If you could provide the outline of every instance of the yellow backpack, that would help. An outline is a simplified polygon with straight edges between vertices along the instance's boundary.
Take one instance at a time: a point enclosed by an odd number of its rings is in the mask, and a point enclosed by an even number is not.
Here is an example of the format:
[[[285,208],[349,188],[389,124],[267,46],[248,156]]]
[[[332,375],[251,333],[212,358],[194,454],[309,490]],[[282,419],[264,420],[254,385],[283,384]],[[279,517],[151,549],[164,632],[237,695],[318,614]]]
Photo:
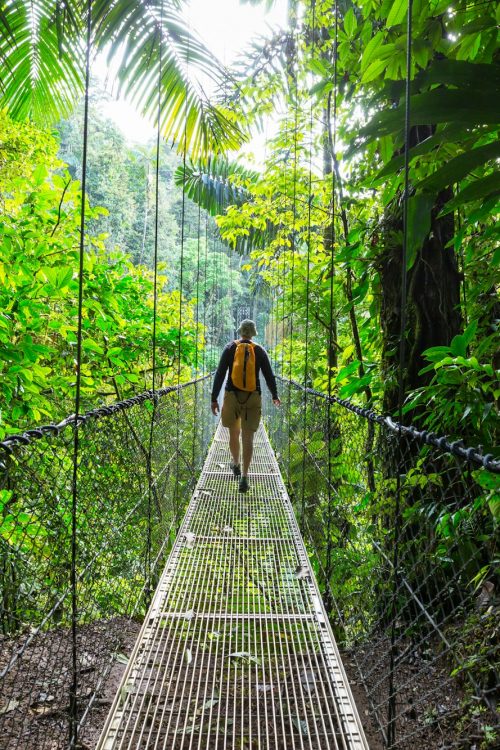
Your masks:
[[[252,342],[245,342],[235,341],[236,348],[231,373],[231,377],[234,387],[239,390],[251,392],[256,391],[256,369],[255,346]]]

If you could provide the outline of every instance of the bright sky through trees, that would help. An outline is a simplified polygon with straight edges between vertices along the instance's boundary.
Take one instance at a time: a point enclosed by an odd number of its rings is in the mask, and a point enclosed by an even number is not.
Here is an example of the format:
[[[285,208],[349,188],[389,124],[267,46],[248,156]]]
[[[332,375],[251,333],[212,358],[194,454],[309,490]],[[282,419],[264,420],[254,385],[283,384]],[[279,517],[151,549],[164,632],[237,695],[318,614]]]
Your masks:
[[[286,19],[287,0],[277,0],[273,8],[267,12],[264,5],[254,6],[246,4],[241,4],[239,0],[190,0],[185,12],[193,29],[201,36],[208,46],[225,64],[230,65],[239,53],[243,51],[253,38],[272,34],[272,29],[285,25]],[[154,129],[136,110],[132,105],[120,98],[103,105],[103,113],[115,121],[129,140],[144,143],[154,137]],[[107,72],[104,59],[99,59],[94,71],[102,81],[105,81]],[[253,151],[260,151],[259,142],[253,144]]]

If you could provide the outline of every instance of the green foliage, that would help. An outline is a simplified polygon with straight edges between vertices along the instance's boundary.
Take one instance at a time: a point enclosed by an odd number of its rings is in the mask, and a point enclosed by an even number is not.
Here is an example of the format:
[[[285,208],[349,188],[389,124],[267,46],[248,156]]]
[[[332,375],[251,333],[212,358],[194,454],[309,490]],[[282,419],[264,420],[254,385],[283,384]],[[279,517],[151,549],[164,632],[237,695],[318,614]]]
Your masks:
[[[55,160],[53,144],[34,130],[20,126],[20,136],[30,142],[34,161],[42,156],[46,163],[31,163],[31,174],[15,176],[2,182],[2,197],[6,210],[0,221],[0,371],[1,434],[42,420],[51,421],[69,412],[75,379],[77,279],[81,193],[79,183],[71,179],[63,165]],[[85,237],[82,387],[86,404],[95,403],[95,398],[122,397],[151,385],[153,294],[154,287],[152,273],[144,267],[136,267],[119,252],[106,253],[102,234]],[[162,291],[166,279],[159,277],[157,340],[159,383],[167,383],[176,371],[177,349],[180,340],[183,367],[194,361],[197,346],[202,342],[201,332],[197,332],[192,304],[182,304],[182,336],[179,340],[179,293]],[[97,222],[104,209],[88,207],[88,219]],[[9,159],[16,160],[16,149],[6,152]],[[14,170],[9,164],[6,174]],[[16,129],[12,123],[5,127]]]
[[[203,44],[179,13],[180,2],[164,4],[158,0],[145,4],[139,1],[121,0],[111,3],[106,0],[92,2],[92,56],[99,51],[115,62],[120,88],[154,121],[158,111],[158,80],[161,87],[161,124],[165,137],[174,141],[181,151],[184,147],[195,157],[213,151],[238,148],[245,138],[231,111],[207,101],[197,76],[208,76],[221,87],[228,73]],[[4,6],[0,15],[0,57],[3,69],[0,103],[6,107],[13,118],[20,120],[29,118],[44,126],[50,125],[71,112],[83,89],[85,76],[86,16],[87,4],[76,0],[61,3],[57,0],[21,0]]]
[[[341,395],[385,400],[396,386],[397,343],[385,328],[387,317],[399,315],[385,276],[381,272],[390,246],[396,256],[402,241],[401,199],[403,172],[407,4],[369,1],[342,7],[337,29],[334,8],[326,2],[316,3],[314,12],[304,3],[300,38],[285,34],[273,40],[252,65],[246,62],[244,79],[238,83],[238,105],[257,121],[273,100],[280,113],[280,130],[268,145],[268,160],[261,176],[228,177],[227,166],[213,162],[199,200],[223,214],[217,219],[223,239],[234,247],[250,243],[255,273],[261,275],[274,301],[271,339],[286,373],[304,381],[304,340],[309,341],[307,383],[326,389],[328,377],[327,354]],[[493,446],[497,424],[494,345],[498,307],[492,260],[497,234],[493,224],[497,192],[499,68],[493,58],[496,19],[493,6],[417,2],[414,6],[410,112],[411,118],[408,272],[418,278],[425,260],[421,249],[437,239],[436,220],[453,212],[454,239],[433,252],[450,253],[463,276],[463,325],[475,323],[467,354],[450,354],[467,360],[421,366],[427,355],[416,338],[421,324],[410,315],[407,350],[418,375],[408,395],[406,411],[434,429],[462,435],[469,441]],[[245,191],[232,195],[222,187],[228,180]],[[332,123],[334,76],[338,84],[335,93],[336,123]],[[279,96],[274,90],[279,67],[282,80]],[[191,169],[188,190],[196,191]],[[436,280],[437,294],[448,279]],[[451,347],[451,335],[441,346]],[[282,106],[284,80],[286,107]]]

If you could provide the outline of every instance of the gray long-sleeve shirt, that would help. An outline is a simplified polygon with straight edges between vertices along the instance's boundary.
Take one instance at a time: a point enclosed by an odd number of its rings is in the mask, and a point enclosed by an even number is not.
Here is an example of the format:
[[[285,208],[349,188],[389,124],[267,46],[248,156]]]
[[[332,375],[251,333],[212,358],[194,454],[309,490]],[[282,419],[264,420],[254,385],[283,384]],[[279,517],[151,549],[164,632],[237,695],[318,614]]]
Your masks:
[[[231,378],[231,373],[236,347],[236,342],[232,341],[226,345],[222,353],[213,384],[211,399],[214,403],[217,399],[227,372],[228,374],[226,385],[226,390],[231,391],[237,390],[233,384]],[[256,370],[256,390],[261,393],[259,373],[261,370],[273,399],[278,399],[276,380],[272,370],[269,358],[263,347],[258,344],[254,343],[255,350]],[[241,339],[242,342],[253,343],[248,339]]]

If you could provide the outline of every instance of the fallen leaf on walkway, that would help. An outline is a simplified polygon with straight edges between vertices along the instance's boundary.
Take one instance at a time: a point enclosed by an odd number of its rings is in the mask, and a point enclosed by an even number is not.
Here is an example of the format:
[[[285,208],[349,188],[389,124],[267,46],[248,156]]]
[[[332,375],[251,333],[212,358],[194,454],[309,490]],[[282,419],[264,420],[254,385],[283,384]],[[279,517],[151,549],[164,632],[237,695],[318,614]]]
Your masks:
[[[12,699],[5,706],[1,707],[0,708],[0,715],[8,713],[16,709],[20,704],[20,702],[16,700]]]
[[[257,688],[258,692],[265,693],[274,690],[274,686],[270,684],[257,684]]]
[[[125,703],[127,699],[128,694],[132,692],[132,686],[128,683],[127,683],[120,688],[120,701],[121,703]]]
[[[185,539],[186,547],[191,548],[193,548],[196,537],[196,535],[192,532],[187,532],[185,535]]]
[[[307,567],[299,565],[295,571],[294,576],[298,579],[303,579],[309,576],[309,571]]]
[[[302,685],[304,689],[310,692],[313,690],[316,680],[316,676],[313,670],[307,669],[300,673],[300,677]]]
[[[295,727],[300,731],[303,736],[308,736],[309,732],[308,731],[308,726],[306,722],[307,721],[302,720],[298,717],[294,715],[291,715],[290,717]]]
[[[218,703],[218,699],[216,698],[212,698],[208,700],[207,700],[205,704],[199,708],[196,712],[196,715],[199,715],[205,711],[210,709],[214,707]]]
[[[248,652],[234,652],[229,654],[229,658],[236,660],[240,660],[243,662],[251,662],[256,664],[260,664],[260,661],[258,657],[252,655]]]
[[[192,724],[186,727],[182,726],[182,725],[176,729],[175,734],[183,734],[187,735],[192,734],[195,732],[199,731],[201,727],[201,724],[196,724],[193,722]]]

